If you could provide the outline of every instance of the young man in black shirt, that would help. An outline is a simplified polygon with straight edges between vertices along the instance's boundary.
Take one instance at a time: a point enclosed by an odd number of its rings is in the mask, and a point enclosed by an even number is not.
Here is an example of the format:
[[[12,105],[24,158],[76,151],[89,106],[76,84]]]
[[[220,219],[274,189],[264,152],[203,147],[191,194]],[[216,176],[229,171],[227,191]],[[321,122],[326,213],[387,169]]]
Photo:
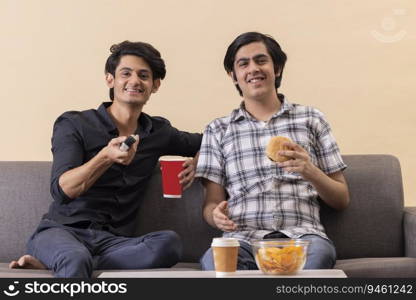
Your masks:
[[[174,232],[169,230],[150,233],[139,237],[129,237],[134,234],[135,218],[145,188],[159,157],[163,155],[195,156],[199,149],[202,136],[177,130],[165,118],[149,116],[142,111],[151,94],[157,91],[166,72],[164,63],[158,51],[147,43],[126,41],[111,47],[111,53],[105,65],[106,82],[110,90],[111,102],[102,103],[97,109],[65,112],[54,123],[52,142],[53,162],[51,178],[51,193],[54,200],[35,232],[28,241],[28,254],[15,261],[11,262],[10,267],[43,268],[52,269],[55,277],[90,277],[94,269],[137,269],[170,267],[177,263],[181,256],[182,246],[179,236]],[[184,163],[185,170],[179,175],[185,188],[192,184],[195,168],[194,160],[189,160]],[[130,134],[136,138],[136,142],[126,151],[120,150],[120,145]]]

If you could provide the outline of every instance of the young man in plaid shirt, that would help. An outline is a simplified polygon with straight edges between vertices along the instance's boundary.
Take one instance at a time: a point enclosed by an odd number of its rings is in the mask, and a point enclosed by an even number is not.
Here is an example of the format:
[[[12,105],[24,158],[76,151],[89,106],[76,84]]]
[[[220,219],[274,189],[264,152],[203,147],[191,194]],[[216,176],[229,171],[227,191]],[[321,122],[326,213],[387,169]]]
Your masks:
[[[229,116],[217,119],[209,124],[204,133],[197,169],[196,177],[202,177],[206,190],[206,197],[203,209],[204,218],[210,225],[224,231],[224,237],[236,237],[240,242],[238,269],[257,269],[249,241],[253,239],[282,238],[300,238],[311,241],[307,255],[306,269],[332,268],[336,260],[336,252],[333,244],[328,238],[320,221],[318,196],[328,205],[338,210],[346,208],[349,202],[348,188],[342,172],[346,167],[342,160],[339,150],[330,128],[322,113],[314,108],[291,103],[284,95],[278,93],[286,58],[278,43],[272,37],[256,32],[248,32],[237,37],[228,48],[224,61],[225,69],[232,79],[243,100],[240,107],[231,112]],[[290,150],[279,153],[292,159],[282,163],[271,162],[265,154],[266,145],[272,136],[285,136],[290,138],[294,143],[286,143]],[[202,268],[209,271],[214,269],[212,253],[209,248],[201,259]]]

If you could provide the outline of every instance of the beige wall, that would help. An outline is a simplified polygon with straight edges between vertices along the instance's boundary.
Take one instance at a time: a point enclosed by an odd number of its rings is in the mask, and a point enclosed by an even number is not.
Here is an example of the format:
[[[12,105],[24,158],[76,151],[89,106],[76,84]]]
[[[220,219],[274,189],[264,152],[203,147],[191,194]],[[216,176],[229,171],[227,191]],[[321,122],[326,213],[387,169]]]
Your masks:
[[[168,73],[159,92],[153,96],[144,110],[151,114],[163,115],[171,120],[174,125],[184,130],[199,131],[213,118],[227,114],[241,101],[222,67],[222,60],[229,43],[240,33],[253,30],[271,34],[279,41],[289,57],[281,90],[291,101],[314,106],[324,112],[332,125],[334,133],[344,154],[363,153],[386,153],[396,155],[401,161],[405,185],[406,205],[416,205],[416,187],[413,183],[416,173],[415,139],[416,135],[416,91],[414,86],[416,69],[416,3],[412,0],[333,1],[329,0],[299,1],[276,0],[236,1],[212,0],[208,1],[176,0],[169,1],[51,0],[0,0],[0,13],[1,103],[0,126],[2,130],[0,160],[50,160],[50,139],[53,120],[65,110],[80,110],[96,107],[107,98],[107,89],[103,80],[103,68],[110,44],[127,39],[147,41],[159,49],[166,60]]]

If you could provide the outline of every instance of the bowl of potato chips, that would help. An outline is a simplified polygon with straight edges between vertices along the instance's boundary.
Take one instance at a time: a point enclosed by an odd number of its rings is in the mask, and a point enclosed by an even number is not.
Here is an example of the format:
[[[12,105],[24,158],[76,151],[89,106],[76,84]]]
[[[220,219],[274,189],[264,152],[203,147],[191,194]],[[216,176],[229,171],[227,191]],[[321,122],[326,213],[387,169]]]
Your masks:
[[[264,274],[275,275],[292,275],[297,273],[302,270],[305,264],[307,255],[307,248],[310,242],[306,240],[298,239],[268,239],[264,240],[256,240],[251,242],[253,253],[258,267]]]

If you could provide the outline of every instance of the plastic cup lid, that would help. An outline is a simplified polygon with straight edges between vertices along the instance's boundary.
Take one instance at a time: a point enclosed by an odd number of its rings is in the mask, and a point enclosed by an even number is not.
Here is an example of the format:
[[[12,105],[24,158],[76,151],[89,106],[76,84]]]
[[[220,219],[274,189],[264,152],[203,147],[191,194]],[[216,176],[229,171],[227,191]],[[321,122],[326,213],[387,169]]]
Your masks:
[[[236,247],[240,246],[240,245],[237,239],[233,238],[214,238],[212,242],[211,246],[216,247]]]

